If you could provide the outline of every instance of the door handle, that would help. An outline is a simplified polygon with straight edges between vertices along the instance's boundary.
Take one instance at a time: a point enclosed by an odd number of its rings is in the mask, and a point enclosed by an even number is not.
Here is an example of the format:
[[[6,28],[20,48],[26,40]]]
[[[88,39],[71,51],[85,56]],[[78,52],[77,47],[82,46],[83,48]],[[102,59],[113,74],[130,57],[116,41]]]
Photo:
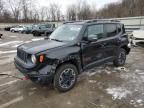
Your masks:
[[[104,46],[108,44],[107,43],[103,43]]]
[[[102,43],[101,46],[103,47],[107,45],[107,43]]]

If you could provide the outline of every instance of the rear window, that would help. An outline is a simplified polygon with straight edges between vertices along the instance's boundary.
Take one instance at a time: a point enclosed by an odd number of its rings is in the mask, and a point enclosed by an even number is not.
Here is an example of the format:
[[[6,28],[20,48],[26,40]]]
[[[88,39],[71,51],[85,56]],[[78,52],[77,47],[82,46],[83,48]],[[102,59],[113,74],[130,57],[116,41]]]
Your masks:
[[[126,33],[124,23],[122,27],[123,33]]]
[[[105,24],[105,29],[107,36],[108,37],[112,37],[117,35],[117,28],[116,24]]]
[[[121,27],[121,25],[120,24],[117,24],[117,29],[119,34],[122,30]]]
[[[91,35],[97,35],[98,36],[98,40],[99,39],[105,38],[104,35],[105,37],[103,29],[103,24],[98,24],[96,25],[92,25],[88,26],[88,30],[87,33],[88,31],[88,36]]]

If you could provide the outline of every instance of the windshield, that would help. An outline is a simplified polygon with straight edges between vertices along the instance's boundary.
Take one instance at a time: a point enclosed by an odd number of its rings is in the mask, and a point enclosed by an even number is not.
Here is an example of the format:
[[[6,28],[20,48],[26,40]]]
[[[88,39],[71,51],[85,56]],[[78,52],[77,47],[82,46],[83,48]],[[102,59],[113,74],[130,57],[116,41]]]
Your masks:
[[[72,25],[67,24],[63,25],[59,27],[51,34],[49,38],[51,39],[63,41],[72,41],[76,39],[82,27],[82,25]]]

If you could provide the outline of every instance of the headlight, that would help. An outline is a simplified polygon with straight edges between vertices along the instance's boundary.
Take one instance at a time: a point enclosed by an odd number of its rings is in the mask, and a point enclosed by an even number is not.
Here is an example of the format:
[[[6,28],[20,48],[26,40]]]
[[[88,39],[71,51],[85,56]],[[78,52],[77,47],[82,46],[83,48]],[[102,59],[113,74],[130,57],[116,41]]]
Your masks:
[[[32,63],[36,64],[34,63],[36,63],[36,59],[35,55],[32,55],[31,58]]]

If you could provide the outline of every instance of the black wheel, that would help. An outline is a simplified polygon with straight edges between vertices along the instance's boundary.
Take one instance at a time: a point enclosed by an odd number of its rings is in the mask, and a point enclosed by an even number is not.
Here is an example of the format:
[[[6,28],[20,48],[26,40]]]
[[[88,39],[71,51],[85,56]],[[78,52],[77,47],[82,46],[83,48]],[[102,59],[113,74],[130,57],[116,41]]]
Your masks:
[[[61,66],[57,69],[56,74],[54,78],[54,83],[53,81],[54,87],[54,88],[60,92],[65,92],[73,88],[77,81],[78,72],[76,67],[74,65],[70,64],[65,64]]]
[[[118,52],[116,57],[113,63],[115,66],[121,66],[125,65],[126,57],[126,51],[125,50],[121,48]]]
[[[34,35],[32,36],[38,36],[38,34],[35,30],[32,34]]]
[[[10,31],[13,33],[16,31],[12,30]]]

